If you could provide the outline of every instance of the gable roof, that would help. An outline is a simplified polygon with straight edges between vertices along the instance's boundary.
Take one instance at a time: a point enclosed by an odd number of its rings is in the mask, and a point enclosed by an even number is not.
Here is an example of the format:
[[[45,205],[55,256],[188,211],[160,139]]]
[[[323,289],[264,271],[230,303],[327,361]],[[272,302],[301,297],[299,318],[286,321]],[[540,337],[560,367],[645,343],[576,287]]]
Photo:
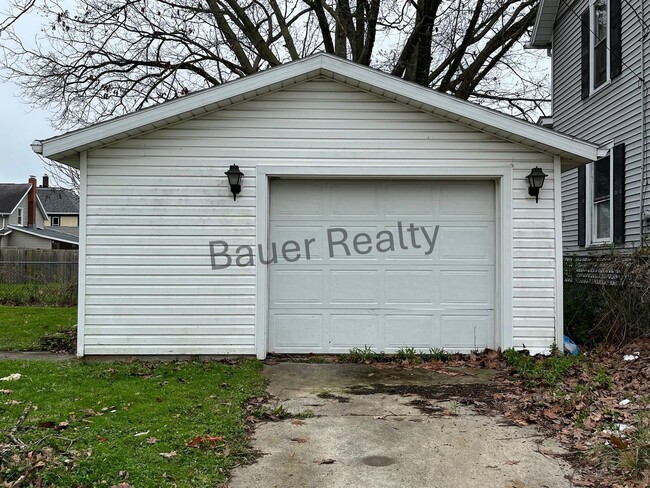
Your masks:
[[[557,13],[559,8],[560,0],[540,0],[537,14],[532,33],[530,42],[526,47],[533,48],[542,48],[546,49],[551,47],[553,36],[554,25]]]
[[[592,161],[603,155],[594,144],[547,129],[485,107],[456,98],[329,54],[318,54],[286,64],[215,87],[198,92],[104,122],[41,141],[32,142],[32,149],[37,153],[54,160],[78,167],[80,152],[101,147],[117,141],[155,130],[180,121],[189,119],[317,77],[326,77],[445,118],[515,143],[519,143],[546,153],[561,156],[564,160],[579,164]]]
[[[16,209],[20,203],[27,195],[31,187],[31,183],[21,184],[12,184],[0,184],[0,215],[11,215]],[[48,215],[37,193],[36,200],[38,208],[44,219],[48,220]]]
[[[43,206],[48,214],[75,214],[73,215],[79,214],[79,197],[73,190],[62,188],[48,187],[44,188],[40,186],[37,190],[37,194],[42,203]]]
[[[0,215],[11,215],[19,204],[27,194],[32,186],[28,183],[24,184],[0,184]]]

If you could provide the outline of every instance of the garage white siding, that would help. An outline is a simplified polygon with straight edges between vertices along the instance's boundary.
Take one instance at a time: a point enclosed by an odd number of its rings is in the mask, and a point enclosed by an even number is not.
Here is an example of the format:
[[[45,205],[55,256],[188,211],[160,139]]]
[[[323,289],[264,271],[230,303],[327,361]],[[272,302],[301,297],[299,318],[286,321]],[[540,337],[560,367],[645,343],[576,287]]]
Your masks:
[[[87,153],[87,169],[84,354],[198,354],[255,353],[255,266],[212,270],[209,241],[225,240],[232,246],[256,244],[255,213],[255,166],[259,164],[290,165],[384,165],[392,168],[426,166],[487,166],[510,165],[513,169],[514,345],[546,349],[555,338],[555,263],[554,176],[553,157],[324,78],[308,82]],[[526,176],[536,164],[549,174],[537,204],[527,194]],[[243,190],[234,203],[223,173],[234,162],[244,171]]]

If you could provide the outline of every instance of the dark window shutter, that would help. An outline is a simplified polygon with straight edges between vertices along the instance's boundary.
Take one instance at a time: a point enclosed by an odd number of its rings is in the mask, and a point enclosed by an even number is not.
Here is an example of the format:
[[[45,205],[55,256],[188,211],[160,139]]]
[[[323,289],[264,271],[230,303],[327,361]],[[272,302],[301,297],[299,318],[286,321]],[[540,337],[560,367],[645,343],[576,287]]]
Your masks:
[[[621,0],[610,0],[610,78],[613,79],[621,75],[622,71],[622,19]]]
[[[586,245],[586,221],[585,223],[586,215],[586,167],[583,165],[578,168],[578,246],[583,247]]]
[[[588,8],[581,16],[581,26],[582,30],[581,39],[581,77],[582,75],[581,84],[581,96],[583,100],[589,97],[590,91],[590,42],[591,38],[590,23],[590,12]]]
[[[621,244],[625,242],[625,144],[618,144],[613,149],[613,200],[612,205],[613,209],[612,213],[613,221],[613,241],[617,244]]]

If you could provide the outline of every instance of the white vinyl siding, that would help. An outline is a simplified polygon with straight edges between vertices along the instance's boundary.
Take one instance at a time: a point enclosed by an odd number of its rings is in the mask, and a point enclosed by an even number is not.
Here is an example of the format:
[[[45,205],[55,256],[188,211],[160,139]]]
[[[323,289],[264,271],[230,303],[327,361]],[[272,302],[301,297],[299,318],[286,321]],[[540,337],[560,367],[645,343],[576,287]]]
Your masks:
[[[399,173],[399,166],[512,165],[513,169],[513,254],[514,270],[513,313],[515,345],[542,350],[555,341],[555,245],[554,172],[553,157],[324,78],[307,82],[88,153],[87,192],[85,354],[255,354],[255,267],[212,270],[208,242],[222,239],[233,245],[256,245],[255,178],[257,164],[294,165],[389,166]],[[536,164],[548,175],[538,204],[527,193],[527,175]],[[238,164],[244,175],[241,192],[234,202],[224,174],[230,164]]]
[[[637,246],[640,241],[639,221],[640,209],[641,149],[641,85],[636,75],[641,73],[641,42],[642,34],[641,23],[632,10],[640,11],[641,0],[632,0],[622,4],[622,41],[623,63],[622,74],[610,83],[604,85],[585,100],[581,99],[581,74],[580,69],[581,55],[580,34],[581,30],[580,19],[573,14],[572,10],[579,14],[588,8],[590,0],[570,1],[570,8],[562,1],[554,29],[553,52],[553,129],[603,146],[626,143],[625,180],[625,246]],[[577,218],[577,172],[573,170],[563,176],[563,222],[564,226],[563,241],[565,251],[572,252],[583,250],[578,245]],[[650,9],[646,9],[646,18],[650,13]]]

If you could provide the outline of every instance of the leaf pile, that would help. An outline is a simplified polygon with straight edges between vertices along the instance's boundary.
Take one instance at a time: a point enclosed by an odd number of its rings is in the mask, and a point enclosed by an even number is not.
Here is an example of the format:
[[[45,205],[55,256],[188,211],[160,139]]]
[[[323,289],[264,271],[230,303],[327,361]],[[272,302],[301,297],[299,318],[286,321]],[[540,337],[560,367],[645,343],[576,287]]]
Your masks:
[[[500,377],[501,381],[515,388],[510,391],[496,394],[497,404],[503,406],[503,415],[518,423],[535,423],[550,429],[564,445],[574,451],[583,475],[582,486],[606,487],[650,486],[650,339],[644,339],[625,346],[604,346],[588,351],[584,357],[534,358],[523,356],[534,366],[527,368],[516,363],[509,368],[510,375]],[[534,364],[559,364],[560,368],[549,367],[546,378]],[[627,356],[636,356],[635,360],[623,360]],[[559,368],[562,377],[555,376]]]

